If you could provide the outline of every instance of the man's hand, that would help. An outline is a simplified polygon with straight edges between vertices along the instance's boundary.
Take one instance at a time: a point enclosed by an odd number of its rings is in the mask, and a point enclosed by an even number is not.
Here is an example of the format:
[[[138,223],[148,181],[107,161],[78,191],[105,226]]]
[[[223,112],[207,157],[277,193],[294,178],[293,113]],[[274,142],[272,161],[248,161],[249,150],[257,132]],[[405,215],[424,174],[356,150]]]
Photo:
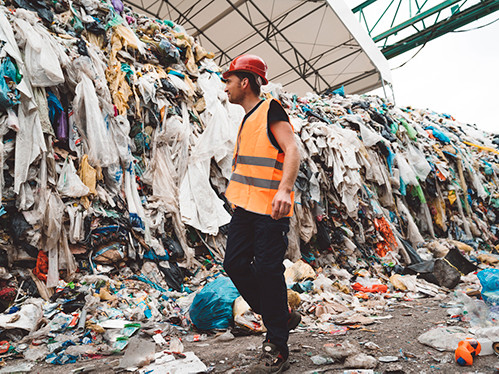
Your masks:
[[[272,202],[272,211],[271,218],[276,219],[276,220],[286,216],[290,213],[291,208],[294,201],[291,201],[291,193],[297,176],[300,163],[300,156],[294,134],[291,126],[288,122],[280,121],[278,122],[270,123],[270,129],[283,152],[284,152],[283,175],[277,192]]]
[[[291,209],[291,205],[292,203],[291,199],[290,192],[284,191],[286,190],[279,189],[273,199],[272,204],[272,209],[271,218],[277,220],[284,217],[288,215]]]

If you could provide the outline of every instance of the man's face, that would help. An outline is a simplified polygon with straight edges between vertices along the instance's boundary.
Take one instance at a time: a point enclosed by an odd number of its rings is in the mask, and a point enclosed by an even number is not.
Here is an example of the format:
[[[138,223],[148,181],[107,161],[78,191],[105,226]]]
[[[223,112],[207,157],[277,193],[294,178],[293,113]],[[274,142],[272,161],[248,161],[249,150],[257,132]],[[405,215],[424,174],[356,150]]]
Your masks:
[[[238,77],[233,74],[227,78],[226,83],[225,91],[228,97],[229,101],[234,104],[241,104],[244,94],[242,84],[242,80]]]

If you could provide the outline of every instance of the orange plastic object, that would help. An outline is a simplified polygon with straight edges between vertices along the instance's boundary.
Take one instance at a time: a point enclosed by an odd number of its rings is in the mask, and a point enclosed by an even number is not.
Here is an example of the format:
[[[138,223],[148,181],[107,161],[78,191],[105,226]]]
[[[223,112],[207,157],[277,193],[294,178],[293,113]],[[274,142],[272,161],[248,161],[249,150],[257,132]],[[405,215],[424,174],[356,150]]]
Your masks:
[[[473,358],[477,356],[481,352],[481,347],[480,343],[476,340],[472,338],[467,338],[467,339],[459,342],[458,347],[455,351],[455,359],[458,364],[462,366],[471,366],[473,363]]]
[[[36,266],[33,270],[33,274],[39,278],[37,279],[39,279],[46,282],[47,278],[48,268],[48,257],[46,253],[42,250],[40,250],[37,257]]]
[[[352,285],[352,288],[357,291],[367,292],[376,293],[386,293],[388,289],[387,285],[377,284],[373,285],[369,287],[362,286],[360,283],[356,283]]]
[[[10,343],[7,341],[0,341],[0,354],[4,354],[5,353],[9,350],[10,346]]]

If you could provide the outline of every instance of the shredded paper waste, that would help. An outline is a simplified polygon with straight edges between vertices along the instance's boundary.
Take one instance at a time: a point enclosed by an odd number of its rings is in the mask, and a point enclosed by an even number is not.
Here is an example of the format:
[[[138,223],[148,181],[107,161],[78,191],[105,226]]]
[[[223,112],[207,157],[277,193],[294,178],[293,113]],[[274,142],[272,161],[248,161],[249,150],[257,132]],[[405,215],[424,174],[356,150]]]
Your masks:
[[[259,333],[265,331],[262,321],[240,297],[221,267],[232,208],[223,195],[230,177],[235,134],[245,112],[227,101],[220,69],[208,52],[180,26],[169,20],[157,20],[135,13],[119,0],[101,1],[44,2],[17,0],[0,8],[0,162],[3,172],[0,176],[0,332],[2,364],[15,357],[61,365],[121,353],[120,368],[145,372],[201,372],[208,369],[193,352],[185,352],[182,342],[209,339],[209,330],[232,327]],[[498,317],[499,138],[446,115],[408,107],[402,108],[376,96],[345,95],[342,91],[298,96],[285,92],[279,84],[263,86],[263,95],[279,100],[290,116],[301,153],[301,166],[295,186],[295,213],[291,221],[286,268],[290,304],[304,315],[300,329],[343,335],[351,324],[373,324],[373,312],[395,301],[456,293],[448,306],[455,315],[470,316],[478,336],[486,339]],[[318,363],[341,357],[348,367],[373,368],[377,361],[345,343],[339,356],[336,348],[328,347],[329,358],[315,357]],[[440,350],[448,347],[436,330],[423,343],[438,342]],[[203,286],[217,278],[218,283],[203,292]],[[29,370],[33,365],[16,363]]]

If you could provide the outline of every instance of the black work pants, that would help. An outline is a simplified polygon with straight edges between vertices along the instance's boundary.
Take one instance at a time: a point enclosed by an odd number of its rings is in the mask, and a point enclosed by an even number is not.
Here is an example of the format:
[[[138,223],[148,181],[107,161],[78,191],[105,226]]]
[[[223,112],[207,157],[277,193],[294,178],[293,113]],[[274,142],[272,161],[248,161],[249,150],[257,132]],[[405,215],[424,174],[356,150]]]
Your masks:
[[[238,207],[234,213],[229,228],[224,264],[225,270],[242,296],[256,314],[260,314],[267,329],[267,335],[266,340],[276,345],[282,355],[287,358],[289,353],[287,343],[289,333],[287,324],[289,313],[287,302],[287,289],[284,277],[284,269],[283,262],[288,243],[287,236],[289,229],[289,218],[274,220],[269,216],[253,213]]]

